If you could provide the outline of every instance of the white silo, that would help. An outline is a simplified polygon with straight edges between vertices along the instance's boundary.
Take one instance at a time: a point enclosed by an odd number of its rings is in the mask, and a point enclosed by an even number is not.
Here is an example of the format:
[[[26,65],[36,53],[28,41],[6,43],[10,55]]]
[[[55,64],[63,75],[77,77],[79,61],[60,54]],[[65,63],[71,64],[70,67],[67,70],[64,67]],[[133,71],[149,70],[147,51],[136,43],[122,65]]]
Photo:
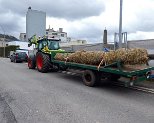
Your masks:
[[[41,11],[36,10],[32,10],[31,7],[29,7],[26,15],[26,38],[27,36],[26,40],[28,41],[28,38],[32,37],[35,33],[37,36],[41,36],[41,37],[45,35],[46,33],[46,13]]]

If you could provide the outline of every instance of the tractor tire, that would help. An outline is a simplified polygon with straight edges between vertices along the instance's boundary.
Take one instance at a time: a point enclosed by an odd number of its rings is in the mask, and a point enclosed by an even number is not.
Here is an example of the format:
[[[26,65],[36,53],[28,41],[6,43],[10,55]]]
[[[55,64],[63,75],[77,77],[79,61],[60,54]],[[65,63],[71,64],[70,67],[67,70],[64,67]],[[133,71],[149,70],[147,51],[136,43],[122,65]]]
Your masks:
[[[89,70],[85,70],[83,73],[82,77],[83,81],[86,86],[92,87],[97,85],[99,79],[96,78],[98,77],[99,78],[94,71]]]
[[[39,72],[45,73],[49,71],[50,65],[50,60],[49,55],[45,54],[41,52],[38,52],[36,55],[36,65]]]
[[[35,69],[36,65],[35,58],[33,57],[29,57],[28,60],[28,68],[31,69]]]

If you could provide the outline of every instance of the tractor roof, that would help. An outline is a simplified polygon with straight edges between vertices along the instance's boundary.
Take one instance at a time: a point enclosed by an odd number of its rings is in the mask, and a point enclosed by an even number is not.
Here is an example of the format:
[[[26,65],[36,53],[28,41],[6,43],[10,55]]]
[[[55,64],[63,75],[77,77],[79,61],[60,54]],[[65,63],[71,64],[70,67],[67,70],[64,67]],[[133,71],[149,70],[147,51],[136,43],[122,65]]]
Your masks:
[[[56,39],[54,38],[52,39],[45,38],[38,40],[38,42],[45,41],[45,40],[48,41],[57,41],[55,42],[60,41],[60,39]]]

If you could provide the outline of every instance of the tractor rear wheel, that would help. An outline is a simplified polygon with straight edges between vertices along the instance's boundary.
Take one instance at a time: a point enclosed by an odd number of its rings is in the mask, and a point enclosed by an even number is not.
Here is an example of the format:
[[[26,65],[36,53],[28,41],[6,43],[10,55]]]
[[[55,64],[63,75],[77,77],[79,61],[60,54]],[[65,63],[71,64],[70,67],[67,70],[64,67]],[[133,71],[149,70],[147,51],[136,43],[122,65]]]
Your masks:
[[[38,52],[36,56],[36,65],[39,72],[45,73],[49,71],[50,65],[50,60],[49,55],[45,54],[41,52]]]

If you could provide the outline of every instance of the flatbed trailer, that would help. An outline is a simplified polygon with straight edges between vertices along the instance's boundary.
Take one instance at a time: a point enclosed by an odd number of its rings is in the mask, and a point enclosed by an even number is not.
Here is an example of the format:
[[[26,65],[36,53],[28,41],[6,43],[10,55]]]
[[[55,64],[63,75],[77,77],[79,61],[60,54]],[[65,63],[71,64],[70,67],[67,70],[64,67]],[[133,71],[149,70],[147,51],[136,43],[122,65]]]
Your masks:
[[[69,62],[62,61],[56,60],[51,60],[53,64],[54,64],[60,67],[61,66],[67,68],[74,69],[78,69],[83,71],[82,77],[84,84],[91,87],[97,85],[101,80],[106,79],[110,80],[111,81],[116,81],[121,77],[129,78],[124,82],[125,84],[125,86],[131,86],[138,82],[140,82],[149,79],[150,73],[151,75],[151,70],[154,70],[154,67],[146,66],[142,67],[138,69],[125,69],[123,63],[122,63],[119,61],[116,62],[108,65],[103,66],[99,66],[93,65],[84,64]]]
[[[38,71],[44,73],[49,71],[50,70],[56,71],[60,69],[62,70],[66,70],[68,68],[74,69],[78,69],[83,71],[82,77],[85,84],[85,85],[90,86],[94,86],[102,80],[102,79],[117,80],[121,77],[125,77],[129,79],[129,81],[125,81],[125,85],[127,86],[132,85],[135,83],[145,80],[149,78],[151,74],[151,70],[154,70],[154,67],[151,67],[147,66],[142,68],[136,69],[125,69],[125,67],[122,62],[118,61],[112,64],[104,65],[101,66],[101,62],[98,66],[96,65],[91,65],[76,63],[63,61],[55,60],[55,55],[58,53],[70,53],[68,52],[63,51],[65,50],[60,49],[59,44],[59,39],[45,37],[45,36],[41,38],[37,38],[36,35],[33,36],[29,39],[29,46],[33,45],[34,43],[36,47],[31,54],[29,51],[28,64],[29,69],[33,69],[37,68]],[[103,61],[104,60],[100,61],[103,62]]]

